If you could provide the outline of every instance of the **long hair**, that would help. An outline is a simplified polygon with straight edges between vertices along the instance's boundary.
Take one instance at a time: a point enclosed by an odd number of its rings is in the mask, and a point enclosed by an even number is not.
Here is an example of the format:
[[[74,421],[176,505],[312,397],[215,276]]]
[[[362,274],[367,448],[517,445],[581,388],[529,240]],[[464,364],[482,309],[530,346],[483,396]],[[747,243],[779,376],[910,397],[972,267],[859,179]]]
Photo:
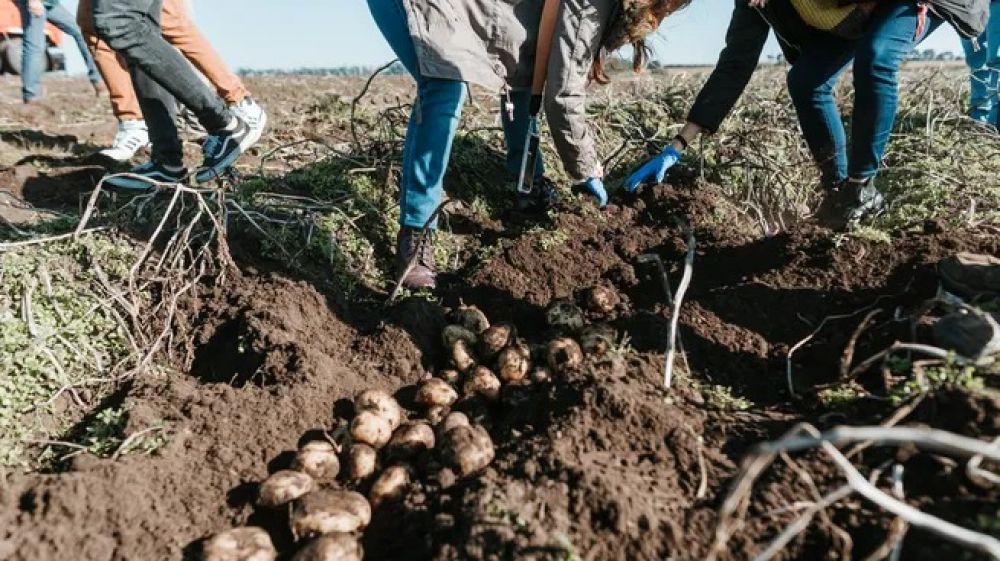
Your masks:
[[[672,13],[686,6],[691,0],[622,0],[622,4],[614,15],[600,47],[592,63],[589,74],[589,80],[604,85],[610,82],[606,69],[606,60],[609,55],[626,44],[631,44],[634,50],[632,61],[633,72],[640,73],[650,58],[651,51],[646,42],[647,36],[655,32],[666,17]]]

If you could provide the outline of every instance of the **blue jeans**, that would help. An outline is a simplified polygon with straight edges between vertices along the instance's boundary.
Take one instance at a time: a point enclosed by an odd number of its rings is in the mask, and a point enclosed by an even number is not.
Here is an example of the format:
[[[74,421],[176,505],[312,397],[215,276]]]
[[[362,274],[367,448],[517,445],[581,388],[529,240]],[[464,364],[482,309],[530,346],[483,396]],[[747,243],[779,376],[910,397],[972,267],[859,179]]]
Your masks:
[[[417,83],[417,95],[408,125],[404,147],[400,191],[401,227],[423,228],[444,198],[443,180],[448,165],[455,136],[465,101],[467,87],[465,82],[424,76],[421,71],[418,56],[408,26],[406,12],[400,0],[368,0],[368,5],[377,26],[403,65]],[[527,132],[529,95],[516,93],[512,96],[515,103],[515,122],[510,124],[504,115],[504,129],[508,147],[508,168],[516,172],[520,166],[520,147]]]
[[[74,40],[84,59],[90,81],[97,82],[101,79],[93,58],[87,46],[83,35],[72,14],[59,4],[46,9],[46,14],[41,16],[32,16],[27,7],[27,0],[20,0],[18,4],[21,14],[23,31],[22,48],[22,96],[25,102],[41,98],[41,78],[46,68],[46,49],[47,45],[45,32],[46,22],[50,22]]]
[[[873,13],[868,31],[858,41],[849,41],[818,33],[795,62],[788,76],[789,90],[806,140],[815,159],[819,165],[825,186],[829,187],[848,177],[861,180],[873,177],[877,172],[891,134],[898,107],[898,74],[900,66],[907,54],[943,22],[929,12],[926,27],[920,37],[916,36],[918,13],[916,4],[909,2],[880,3]],[[848,150],[843,123],[833,96],[833,90],[840,76],[853,58],[855,103],[851,134],[851,145]]]
[[[971,40],[962,40],[966,60],[971,72],[971,91],[969,116],[977,121],[1000,126],[1000,0],[992,0],[988,28],[976,39],[979,46],[978,52]]]

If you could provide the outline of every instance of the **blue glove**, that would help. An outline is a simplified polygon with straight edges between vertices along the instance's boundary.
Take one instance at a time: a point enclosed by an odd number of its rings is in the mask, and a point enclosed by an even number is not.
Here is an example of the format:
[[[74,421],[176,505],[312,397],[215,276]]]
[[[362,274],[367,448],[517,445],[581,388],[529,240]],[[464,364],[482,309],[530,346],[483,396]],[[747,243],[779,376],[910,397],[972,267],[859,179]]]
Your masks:
[[[603,182],[600,178],[588,178],[587,180],[574,186],[573,192],[581,192],[594,197],[597,201],[599,207],[602,208],[607,205],[609,198]]]
[[[636,171],[626,180],[625,185],[626,190],[631,193],[636,191],[640,184],[651,181],[654,179],[656,183],[662,183],[668,170],[676,164],[681,159],[681,153],[671,145],[666,148],[661,154],[653,158],[647,162]]]

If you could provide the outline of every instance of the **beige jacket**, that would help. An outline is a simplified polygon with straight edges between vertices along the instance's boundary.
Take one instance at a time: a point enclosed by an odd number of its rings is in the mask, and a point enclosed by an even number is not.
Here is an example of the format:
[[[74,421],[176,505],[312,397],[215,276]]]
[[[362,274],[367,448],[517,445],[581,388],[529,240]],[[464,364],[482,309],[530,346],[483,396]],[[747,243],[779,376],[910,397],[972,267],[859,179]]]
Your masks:
[[[409,27],[424,76],[470,82],[498,91],[506,87],[521,89],[530,87],[539,23],[544,0],[403,0],[407,13]],[[603,175],[586,117],[585,106],[589,68],[600,46],[602,38],[620,0],[562,0],[561,12],[553,43],[546,87],[545,111],[557,149],[568,174],[575,182]]]

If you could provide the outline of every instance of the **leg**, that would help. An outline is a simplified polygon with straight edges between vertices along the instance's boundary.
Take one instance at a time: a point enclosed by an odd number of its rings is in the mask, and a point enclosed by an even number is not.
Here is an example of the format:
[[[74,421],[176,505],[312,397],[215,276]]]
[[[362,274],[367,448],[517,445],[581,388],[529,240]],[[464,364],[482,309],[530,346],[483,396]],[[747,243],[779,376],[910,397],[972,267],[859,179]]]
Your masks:
[[[986,43],[983,47],[987,54],[986,66],[989,71],[989,77],[987,81],[988,92],[991,105],[990,122],[1000,129],[1000,2],[994,1],[991,4],[991,13],[986,36]]]
[[[88,73],[88,79],[93,83],[99,82],[101,78],[94,59],[89,50],[83,34],[80,28],[75,22],[74,16],[59,3],[47,11],[47,17],[50,22],[65,33],[75,41],[87,67]]]
[[[869,30],[859,43],[854,66],[854,79],[856,92],[849,174],[850,178],[861,181],[874,177],[878,170],[894,124],[898,102],[898,72],[903,59],[924,38],[940,25],[941,20],[933,14],[928,14],[926,28],[921,36],[916,36],[918,24],[918,8],[914,3],[881,3],[873,14]]]
[[[141,109],[132,82],[131,76],[123,58],[110,48],[108,44],[97,37],[93,24],[92,4],[91,0],[81,0],[78,6],[77,20],[96,65],[103,78],[108,90],[113,113],[120,121],[143,120]]]
[[[152,161],[160,164],[175,167],[183,167],[183,143],[174,124],[176,115],[176,104],[172,96],[145,72],[139,68],[133,68],[132,77],[135,89],[138,94],[138,100],[147,123],[149,134],[149,140],[152,146]]]
[[[234,119],[222,100],[205,86],[184,58],[163,39],[160,30],[159,19],[163,0],[93,0],[95,27],[100,37],[123,56],[132,69],[141,69],[159,86],[194,112],[208,132],[222,132]],[[162,92],[140,92],[140,98],[156,95]],[[151,130],[155,126],[147,114],[147,121]],[[136,85],[144,85],[144,81],[138,81]],[[175,128],[171,121],[170,128]]]
[[[418,83],[417,97],[408,127],[404,155],[401,186],[401,226],[411,228],[423,228],[441,201],[443,194],[443,181],[465,98],[466,85],[460,81],[426,78],[421,75],[414,45],[410,36],[405,13],[399,0],[369,0],[368,4],[376,23],[401,61]]]
[[[985,122],[990,111],[990,95],[988,89],[990,71],[986,67],[986,49],[983,48],[987,38],[988,32],[984,32],[977,40],[979,47],[978,51],[973,41],[966,39],[961,40],[965,56],[965,61],[970,71],[970,98],[969,115],[972,119]]]
[[[183,0],[164,0],[161,21],[163,37],[183,54],[215,87],[219,95],[230,105],[238,103],[250,94],[240,78],[233,73],[188,15],[187,8]]]
[[[515,178],[519,177],[525,147],[524,143],[531,125],[530,114],[531,91],[527,90],[510,91],[510,100],[514,106],[513,120],[509,119],[509,115],[504,105],[506,101],[505,96],[501,96],[501,118],[507,150],[507,170],[510,175]],[[544,175],[544,160],[540,157],[535,162],[534,176],[537,180]],[[536,121],[530,132],[538,133],[538,124]]]
[[[800,126],[812,154],[821,172],[821,183],[826,188],[832,188],[847,177],[847,146],[845,129],[833,93],[835,87],[840,76],[853,56],[854,46],[851,42],[825,34],[805,48],[787,75],[788,89],[797,113]]]
[[[19,0],[18,5],[21,13],[23,33],[22,40],[22,64],[21,68],[22,80],[22,96],[25,103],[42,98],[41,80],[45,69],[46,37],[45,33],[46,17],[33,15],[28,11],[27,0]]]

